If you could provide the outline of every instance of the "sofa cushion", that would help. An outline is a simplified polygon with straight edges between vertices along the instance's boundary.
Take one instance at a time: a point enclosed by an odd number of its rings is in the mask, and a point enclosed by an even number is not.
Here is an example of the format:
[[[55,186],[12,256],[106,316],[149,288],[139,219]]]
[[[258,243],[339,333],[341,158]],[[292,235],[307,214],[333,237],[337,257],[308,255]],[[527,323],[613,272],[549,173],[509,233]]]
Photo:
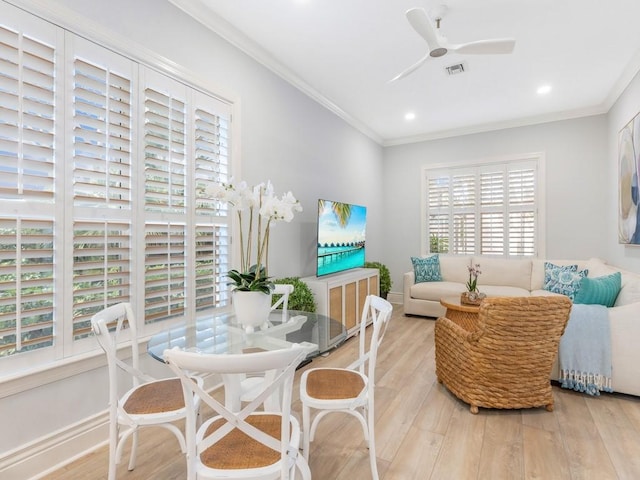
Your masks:
[[[529,297],[530,293],[528,289],[512,286],[486,285],[482,285],[479,289],[481,293],[483,293],[490,297]]]
[[[473,259],[471,256],[445,255],[440,255],[440,266],[442,278],[445,281],[462,283],[464,285],[468,281],[469,273],[468,267],[469,267]]]
[[[587,276],[588,270],[579,270],[577,265],[560,266],[549,262],[545,262],[545,277],[543,289],[568,296],[572,301],[580,287],[582,279]]]
[[[462,283],[442,281],[443,282],[432,282],[416,283],[410,287],[410,292],[411,298],[423,300],[439,301],[442,297],[451,296],[458,296],[465,291],[465,287]]]
[[[585,266],[588,269],[589,273],[588,277],[594,278],[612,274],[620,270],[607,264],[603,260],[594,257],[588,260]]]
[[[622,273],[622,287],[615,302],[615,307],[640,302],[640,276],[624,272]]]
[[[437,253],[428,257],[411,257],[412,262],[414,269],[415,281],[416,283],[440,281],[442,280],[440,269],[439,256]]]
[[[588,277],[583,278],[574,299],[574,304],[597,304],[612,308],[621,289],[621,273],[617,272],[609,275],[592,278]]]
[[[532,263],[530,259],[508,259],[477,256],[473,258],[473,263],[480,265],[481,274],[478,278],[478,288],[481,292],[485,292],[484,287],[487,285],[493,285],[497,286],[506,285],[523,289],[529,292],[531,283],[531,275]]]

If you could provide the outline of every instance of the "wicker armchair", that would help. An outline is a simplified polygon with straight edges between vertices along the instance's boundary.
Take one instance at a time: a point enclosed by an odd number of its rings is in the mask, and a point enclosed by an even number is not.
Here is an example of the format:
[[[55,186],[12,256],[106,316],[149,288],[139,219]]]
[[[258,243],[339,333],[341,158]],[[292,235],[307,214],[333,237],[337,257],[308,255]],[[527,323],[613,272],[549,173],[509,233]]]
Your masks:
[[[553,399],[550,381],[551,369],[558,350],[559,342],[567,323],[572,303],[566,296],[487,298],[481,304],[477,324],[471,332],[446,317],[438,318],[435,325],[436,371],[438,381],[442,383],[457,397],[469,404],[472,413],[478,413],[478,407],[513,409],[546,406],[548,411],[553,411]]]

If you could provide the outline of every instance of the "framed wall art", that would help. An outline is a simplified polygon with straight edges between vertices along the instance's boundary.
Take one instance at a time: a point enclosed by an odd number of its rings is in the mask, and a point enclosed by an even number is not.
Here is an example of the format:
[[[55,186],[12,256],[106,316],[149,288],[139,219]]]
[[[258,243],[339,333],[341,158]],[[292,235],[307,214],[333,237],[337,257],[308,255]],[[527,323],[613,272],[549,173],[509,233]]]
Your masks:
[[[620,131],[618,140],[619,154],[618,163],[619,167],[618,186],[619,192],[618,225],[618,238],[620,244],[640,245],[640,194],[638,186],[638,173],[640,169],[640,112]]]

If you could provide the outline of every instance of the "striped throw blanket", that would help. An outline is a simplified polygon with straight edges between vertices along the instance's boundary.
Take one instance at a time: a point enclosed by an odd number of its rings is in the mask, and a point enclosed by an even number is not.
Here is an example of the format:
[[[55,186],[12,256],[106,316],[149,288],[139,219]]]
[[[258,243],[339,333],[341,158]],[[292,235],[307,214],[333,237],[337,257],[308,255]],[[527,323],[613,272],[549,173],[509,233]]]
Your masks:
[[[612,392],[611,379],[611,343],[610,328],[607,308],[600,305],[592,305],[574,304],[564,333],[560,340],[559,351],[559,362],[561,387],[597,396],[603,391]]]

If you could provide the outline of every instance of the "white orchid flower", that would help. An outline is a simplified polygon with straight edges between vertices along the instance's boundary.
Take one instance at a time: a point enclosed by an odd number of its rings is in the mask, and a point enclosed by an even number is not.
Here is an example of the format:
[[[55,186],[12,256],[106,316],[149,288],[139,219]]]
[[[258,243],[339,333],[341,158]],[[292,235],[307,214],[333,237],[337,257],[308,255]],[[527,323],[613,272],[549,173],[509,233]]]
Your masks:
[[[254,267],[256,272],[255,285],[268,280],[267,270],[269,239],[270,228],[280,221],[291,222],[294,216],[294,212],[302,211],[302,207],[290,191],[279,198],[274,194],[273,184],[269,181],[249,187],[245,181],[234,184],[232,179],[227,183],[210,184],[205,190],[206,195],[216,200],[226,202],[237,211],[240,227],[241,271],[245,272]],[[253,248],[255,244],[257,258],[253,261]],[[245,210],[249,211],[249,215],[242,215]],[[258,215],[254,215],[256,208]]]

